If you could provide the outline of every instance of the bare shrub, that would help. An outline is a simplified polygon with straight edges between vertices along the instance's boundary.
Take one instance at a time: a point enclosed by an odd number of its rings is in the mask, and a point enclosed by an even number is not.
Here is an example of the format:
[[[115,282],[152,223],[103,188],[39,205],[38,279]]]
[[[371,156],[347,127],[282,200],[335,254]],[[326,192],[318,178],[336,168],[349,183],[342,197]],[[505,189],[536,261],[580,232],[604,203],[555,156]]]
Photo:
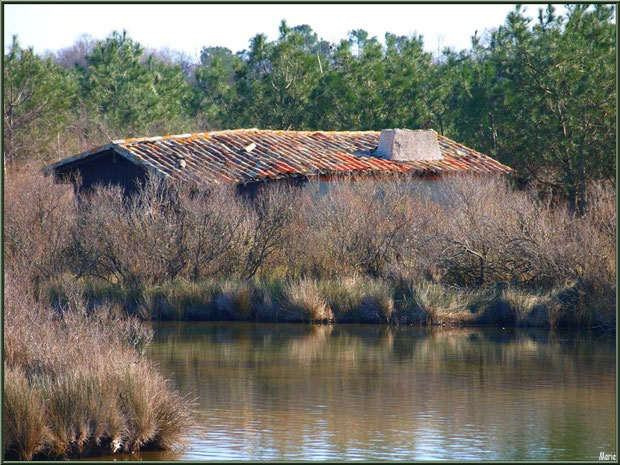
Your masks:
[[[83,203],[76,233],[74,237],[80,260],[78,275],[89,275],[124,283],[134,287],[139,287],[147,283],[162,282],[174,279],[181,274],[187,265],[189,252],[188,244],[189,226],[186,218],[178,207],[170,189],[155,179],[150,179],[138,191],[135,196],[127,198],[120,188],[102,187],[97,189]]]
[[[414,205],[416,199],[412,196],[411,183],[380,179],[355,182],[342,181],[326,184],[327,192],[320,193],[320,184],[311,185],[307,191],[303,208],[305,214],[301,219],[305,227],[305,262],[311,261],[312,265],[307,267],[309,272],[316,275],[342,276],[358,273],[374,276],[384,276],[394,264],[411,260],[414,255],[411,251],[419,249],[425,238],[415,233],[420,226]]]
[[[7,174],[5,181],[5,260],[15,267],[19,267],[23,280],[38,285],[42,280],[49,279],[65,271],[69,260],[71,240],[76,211],[76,202],[71,186],[56,184],[52,176],[45,176],[37,169],[13,170]]]
[[[357,274],[378,277],[430,278],[460,285],[482,285],[498,283],[551,284],[600,270],[601,260],[613,264],[608,219],[577,218],[566,209],[558,206],[552,208],[537,200],[535,192],[516,192],[501,178],[454,177],[416,187],[423,180],[338,182],[328,185],[325,193],[315,184],[300,192],[279,185],[264,186],[255,198],[247,201],[225,188],[189,188],[179,185],[170,185],[163,189],[151,181],[128,206],[118,191],[103,189],[90,199],[76,235],[83,264],[93,255],[98,263],[93,274],[104,278],[111,277],[138,286],[142,283],[160,283],[182,277],[195,282],[209,277],[237,275],[246,279],[256,275],[290,277],[337,277]],[[577,249],[585,244],[590,246],[589,254],[578,254]],[[602,269],[607,275],[613,267],[606,265]]]
[[[144,284],[160,283],[180,277],[190,277],[194,280],[223,271],[230,271],[226,266],[229,253],[241,240],[245,218],[228,188],[194,189],[186,185],[171,182],[163,184],[155,179],[149,179],[134,197],[128,198],[117,188],[99,188],[86,200],[82,209],[75,238],[80,258],[79,273],[107,279],[113,277],[119,281],[138,287]]]
[[[589,206],[587,214],[587,218],[589,223],[600,232],[605,239],[610,245],[616,242],[616,192],[614,187],[610,185],[601,183],[594,183],[589,186],[588,196],[589,200]]]
[[[237,270],[239,261],[238,255],[241,245],[246,239],[247,232],[251,225],[252,217],[248,214],[246,205],[235,195],[234,188],[230,186],[215,186],[211,187],[201,186],[196,192],[183,191],[179,197],[179,207],[182,211],[188,228],[187,240],[188,254],[187,272],[188,278],[195,282],[206,277],[222,274],[231,274]]]
[[[288,186],[276,185],[265,186],[247,206],[245,213],[247,220],[247,234],[244,238],[242,251],[243,261],[242,276],[247,279],[254,277],[261,267],[264,267],[267,261],[287,246],[292,238],[290,226],[295,216],[299,192]]]
[[[440,182],[438,187],[441,191],[443,213],[438,220],[439,239],[444,245],[444,255],[438,258],[447,271],[446,279],[456,283],[481,285],[492,282],[528,281],[536,273],[529,265],[527,258],[533,238],[537,215],[526,193],[514,193],[504,180],[495,178],[451,177]]]
[[[515,283],[551,286],[590,275],[595,276],[598,270],[597,280],[608,279],[615,274],[612,265],[614,253],[610,240],[604,241],[589,218],[578,218],[562,205],[551,207],[539,201],[535,192],[521,192],[513,190],[504,179],[496,178],[474,178],[454,177],[441,181],[443,214],[438,219],[438,238],[442,245],[443,252],[435,258],[436,262],[446,270],[445,280],[456,284],[479,285],[498,283]]]
[[[140,262],[133,262],[135,248],[139,246],[135,241],[136,235],[129,227],[130,222],[126,217],[125,204],[121,190],[117,188],[99,188],[88,198],[83,200],[80,211],[73,240],[76,253],[76,270],[77,276],[95,276],[105,280],[112,279],[116,282],[139,282],[141,269],[139,268]]]

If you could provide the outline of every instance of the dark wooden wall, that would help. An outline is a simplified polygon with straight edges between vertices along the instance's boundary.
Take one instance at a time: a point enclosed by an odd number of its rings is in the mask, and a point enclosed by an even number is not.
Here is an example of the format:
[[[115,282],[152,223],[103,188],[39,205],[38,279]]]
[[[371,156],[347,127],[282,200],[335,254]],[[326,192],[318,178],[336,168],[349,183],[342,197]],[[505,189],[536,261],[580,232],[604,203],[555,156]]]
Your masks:
[[[56,174],[58,178],[69,181],[76,173],[81,179],[81,183],[80,192],[86,192],[90,191],[97,185],[114,185],[122,187],[126,194],[130,194],[136,190],[139,184],[146,179],[146,170],[142,167],[131,162],[110,150],[96,155],[61,167],[57,169]]]
[[[301,176],[298,177],[273,180],[269,180],[247,183],[249,184],[237,184],[237,191],[240,195],[253,200],[259,194],[260,190],[274,185],[290,187],[302,187],[308,182],[308,178]]]

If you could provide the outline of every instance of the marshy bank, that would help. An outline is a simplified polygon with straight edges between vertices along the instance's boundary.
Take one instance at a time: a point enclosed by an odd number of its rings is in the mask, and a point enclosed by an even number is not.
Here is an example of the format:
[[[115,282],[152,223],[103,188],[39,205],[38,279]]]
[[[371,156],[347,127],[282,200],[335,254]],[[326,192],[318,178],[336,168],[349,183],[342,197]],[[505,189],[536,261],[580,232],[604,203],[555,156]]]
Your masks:
[[[81,296],[92,306],[104,305],[122,308],[123,312],[145,320],[166,321],[238,321],[263,322],[361,323],[398,325],[451,325],[460,326],[489,325],[535,327],[581,327],[610,328],[614,318],[611,301],[601,307],[600,296],[589,294],[584,282],[575,282],[547,289],[526,288],[500,284],[483,288],[471,288],[448,286],[433,282],[359,277],[343,279],[313,279],[305,278],[294,280],[253,278],[249,280],[226,278],[192,282],[181,279],[140,289],[126,288],[103,281],[85,280],[76,285],[75,281],[58,280],[43,289],[53,306],[62,307],[70,304],[77,287]]]
[[[107,303],[145,319],[178,319],[276,321],[327,321],[417,324],[421,323],[615,327],[615,193],[613,186],[591,185],[588,192],[588,213],[582,217],[538,192],[513,189],[508,179],[485,177],[451,177],[436,181],[385,179],[360,182],[309,183],[302,188],[288,188],[276,184],[260,189],[252,200],[236,194],[231,187],[149,182],[129,199],[119,189],[101,188],[78,200],[71,187],[28,171],[16,171],[6,178],[6,260],[24,273],[37,299],[58,306],[67,300],[67,294],[79,292],[91,306]]]
[[[186,399],[181,398],[142,354],[150,336],[140,319],[160,319],[375,323],[399,325],[432,324],[615,327],[615,191],[610,187],[590,186],[588,215],[579,217],[562,205],[551,204],[536,192],[515,190],[502,178],[451,178],[436,182],[406,181],[312,184],[297,190],[273,185],[248,201],[227,187],[147,184],[132,198],[124,197],[118,189],[101,188],[88,197],[77,198],[71,187],[30,171],[12,171],[5,179],[5,339],[4,446],[7,458],[63,458],[153,448],[170,448],[182,441],[181,430],[191,421]]]

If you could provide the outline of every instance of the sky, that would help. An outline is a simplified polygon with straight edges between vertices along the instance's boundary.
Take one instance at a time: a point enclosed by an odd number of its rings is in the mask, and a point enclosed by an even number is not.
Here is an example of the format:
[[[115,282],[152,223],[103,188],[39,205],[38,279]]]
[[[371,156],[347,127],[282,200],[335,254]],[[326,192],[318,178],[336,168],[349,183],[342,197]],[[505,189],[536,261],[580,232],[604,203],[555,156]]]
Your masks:
[[[338,42],[354,29],[364,29],[382,41],[387,31],[400,35],[423,34],[426,51],[435,53],[446,46],[459,50],[470,47],[470,39],[476,30],[480,36],[486,30],[503,24],[508,12],[514,8],[514,4],[474,5],[424,5],[420,4],[394,5],[161,5],[154,4],[136,5],[109,4],[87,5],[81,4],[18,5],[4,4],[4,38],[6,47],[16,33],[22,46],[32,46],[36,52],[54,51],[72,45],[80,35],[88,34],[97,39],[105,38],[114,30],[127,30],[130,36],[146,47],[180,50],[197,59],[202,46],[224,46],[235,52],[248,48],[250,38],[259,33],[265,33],[270,41],[277,38],[280,21],[285,18],[290,26],[309,24],[321,39]],[[536,16],[539,5],[526,5],[529,16]]]

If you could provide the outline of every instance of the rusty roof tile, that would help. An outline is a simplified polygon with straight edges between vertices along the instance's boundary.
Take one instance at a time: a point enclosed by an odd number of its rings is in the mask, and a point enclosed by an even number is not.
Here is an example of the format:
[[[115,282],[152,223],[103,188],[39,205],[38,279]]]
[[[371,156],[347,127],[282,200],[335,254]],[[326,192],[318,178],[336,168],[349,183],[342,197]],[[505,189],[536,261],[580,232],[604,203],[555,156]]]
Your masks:
[[[201,180],[208,182],[229,182],[246,183],[264,179],[274,179],[283,177],[365,173],[398,173],[437,174],[443,172],[475,172],[504,173],[511,172],[510,168],[483,154],[442,136],[437,136],[443,157],[442,161],[400,162],[372,156],[379,142],[380,131],[280,131],[251,128],[143,138],[122,139],[50,165],[47,169],[55,169],[111,148],[132,161],[143,165],[151,170],[176,178]],[[180,168],[176,162],[180,157],[186,161],[185,168]],[[256,146],[248,152],[244,149],[251,144]]]

